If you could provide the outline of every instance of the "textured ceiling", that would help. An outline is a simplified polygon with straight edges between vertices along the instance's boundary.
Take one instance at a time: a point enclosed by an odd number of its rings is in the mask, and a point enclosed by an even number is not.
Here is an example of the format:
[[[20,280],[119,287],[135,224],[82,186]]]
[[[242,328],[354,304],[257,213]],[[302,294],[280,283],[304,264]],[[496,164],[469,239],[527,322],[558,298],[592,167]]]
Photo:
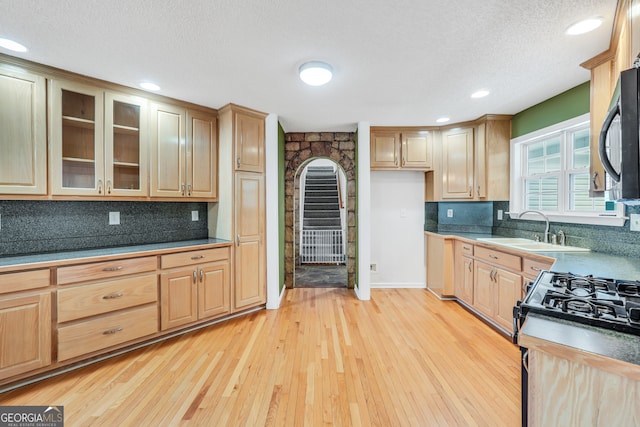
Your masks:
[[[360,120],[375,125],[435,125],[438,117],[449,116],[453,122],[474,119],[486,113],[513,114],[588,80],[590,74],[578,65],[608,48],[617,0],[291,0],[54,0],[0,0],[0,37],[12,38],[30,49],[22,54],[0,51],[41,63],[133,87],[148,79],[162,86],[161,94],[216,108],[231,102],[278,115],[285,131],[353,131]],[[325,60],[335,68],[335,79],[323,87],[308,87],[297,78],[297,67],[308,60]],[[577,20],[593,16],[604,17],[604,24],[594,32],[579,36],[566,36],[563,31]],[[471,99],[469,94],[482,87],[492,92],[484,99]]]

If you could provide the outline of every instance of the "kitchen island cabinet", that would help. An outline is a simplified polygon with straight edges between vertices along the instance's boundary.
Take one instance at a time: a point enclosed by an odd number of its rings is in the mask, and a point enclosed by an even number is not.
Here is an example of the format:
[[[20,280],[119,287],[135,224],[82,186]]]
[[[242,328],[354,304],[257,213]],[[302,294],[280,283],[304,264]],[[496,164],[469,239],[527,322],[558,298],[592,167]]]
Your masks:
[[[640,408],[637,404],[637,397],[640,392],[640,337],[555,319],[529,314],[519,334],[519,345],[528,349],[525,360],[528,371],[527,401],[528,405],[528,425],[532,427],[553,425],[618,426],[636,426],[640,424]]]

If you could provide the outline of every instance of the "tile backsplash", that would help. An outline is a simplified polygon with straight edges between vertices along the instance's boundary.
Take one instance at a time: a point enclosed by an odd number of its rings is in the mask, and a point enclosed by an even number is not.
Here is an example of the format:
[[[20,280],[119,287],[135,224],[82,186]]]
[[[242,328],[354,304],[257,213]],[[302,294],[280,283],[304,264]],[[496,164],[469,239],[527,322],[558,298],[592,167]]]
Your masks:
[[[539,221],[533,221],[510,219],[509,215],[504,213],[509,211],[509,201],[497,201],[493,202],[425,202],[425,231],[468,233],[485,233],[508,237],[534,238],[536,234],[542,236],[545,226]],[[566,236],[568,245],[588,248],[592,251],[632,257],[640,257],[640,232],[630,231],[628,219],[623,227],[618,227],[578,224],[550,222],[550,233],[556,233],[560,230],[564,231]],[[640,206],[627,206],[627,215],[634,213],[640,213]],[[498,210],[503,210],[503,220],[497,220]],[[453,218],[447,215],[450,208],[453,212]]]
[[[207,203],[183,202],[140,202],[98,201],[0,201],[0,256],[6,256],[61,251],[88,249],[103,247],[133,245],[207,238],[208,234],[207,219]],[[119,212],[120,225],[109,225],[109,212]],[[198,211],[198,221],[192,221],[192,211]]]

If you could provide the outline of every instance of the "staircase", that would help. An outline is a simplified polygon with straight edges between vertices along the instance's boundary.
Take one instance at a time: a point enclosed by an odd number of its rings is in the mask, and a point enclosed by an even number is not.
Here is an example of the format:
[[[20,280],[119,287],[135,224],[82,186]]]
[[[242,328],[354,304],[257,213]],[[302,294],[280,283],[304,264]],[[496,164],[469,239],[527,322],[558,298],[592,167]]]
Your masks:
[[[310,166],[307,170],[305,181],[304,206],[302,234],[301,263],[344,263],[344,258],[342,228],[339,202],[338,185],[336,175],[332,167],[328,166]]]

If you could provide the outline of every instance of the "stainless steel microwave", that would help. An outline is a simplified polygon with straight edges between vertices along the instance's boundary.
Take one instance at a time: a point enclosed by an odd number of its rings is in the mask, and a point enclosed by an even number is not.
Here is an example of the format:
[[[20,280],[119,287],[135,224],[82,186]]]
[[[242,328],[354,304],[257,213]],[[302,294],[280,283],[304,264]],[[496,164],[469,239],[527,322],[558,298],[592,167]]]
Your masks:
[[[605,170],[608,175],[607,186],[611,200],[635,200],[640,199],[640,70],[637,60],[633,68],[621,72],[614,93],[611,104],[599,136],[599,155]]]

